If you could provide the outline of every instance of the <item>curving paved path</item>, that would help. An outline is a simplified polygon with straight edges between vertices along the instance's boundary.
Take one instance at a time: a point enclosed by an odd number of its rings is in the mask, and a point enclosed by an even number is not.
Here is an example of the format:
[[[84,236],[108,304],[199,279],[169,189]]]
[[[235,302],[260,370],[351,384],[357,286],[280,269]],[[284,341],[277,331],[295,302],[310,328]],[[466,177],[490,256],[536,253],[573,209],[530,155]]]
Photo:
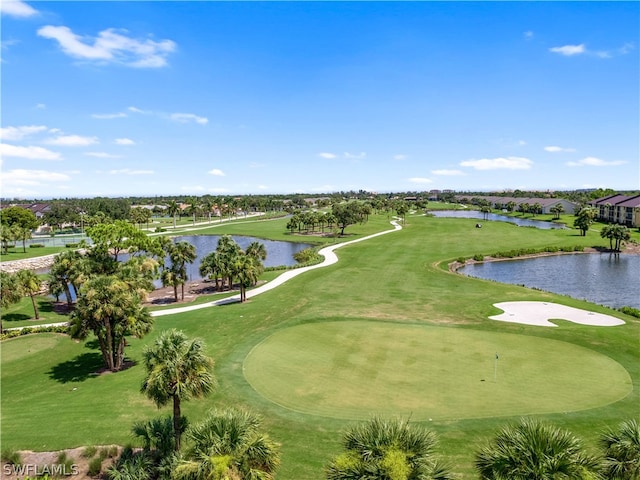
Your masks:
[[[395,227],[391,230],[388,230],[346,242],[321,248],[318,253],[324,257],[324,261],[314,265],[286,271],[273,280],[254,289],[248,290],[246,294],[247,298],[251,298],[273,289],[281,285],[291,279],[307,271],[328,266],[336,263],[338,260],[335,250],[344,246],[363,241],[379,236],[394,232],[403,229],[395,220],[390,223]],[[186,312],[210,307],[239,302],[240,298],[239,294],[223,299],[202,304],[175,308],[151,312],[151,316],[162,316]]]

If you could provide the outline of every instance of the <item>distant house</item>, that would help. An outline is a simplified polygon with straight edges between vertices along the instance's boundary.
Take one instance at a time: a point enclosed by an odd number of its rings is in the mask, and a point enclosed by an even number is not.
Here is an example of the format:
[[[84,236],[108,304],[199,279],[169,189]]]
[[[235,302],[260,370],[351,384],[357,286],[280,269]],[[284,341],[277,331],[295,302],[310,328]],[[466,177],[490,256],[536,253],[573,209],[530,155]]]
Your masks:
[[[515,204],[517,209],[520,204],[527,204],[531,207],[536,204],[540,205],[542,215],[543,214],[552,214],[551,208],[561,205],[565,214],[574,214],[578,206],[577,204],[564,199],[556,198],[520,197],[488,196],[476,196],[472,198],[482,199],[488,201],[493,209],[506,209],[508,204],[512,202]],[[469,196],[456,196],[456,200],[461,200],[464,198],[469,199]]]
[[[615,194],[591,201],[589,205],[597,209],[598,215],[598,220],[604,221],[610,223],[622,224],[631,227],[640,227],[640,195],[628,196]]]
[[[7,204],[0,206],[0,210],[11,207],[19,207],[33,212],[38,220],[42,219],[45,215],[51,209],[51,205],[46,203],[31,203],[29,204]]]

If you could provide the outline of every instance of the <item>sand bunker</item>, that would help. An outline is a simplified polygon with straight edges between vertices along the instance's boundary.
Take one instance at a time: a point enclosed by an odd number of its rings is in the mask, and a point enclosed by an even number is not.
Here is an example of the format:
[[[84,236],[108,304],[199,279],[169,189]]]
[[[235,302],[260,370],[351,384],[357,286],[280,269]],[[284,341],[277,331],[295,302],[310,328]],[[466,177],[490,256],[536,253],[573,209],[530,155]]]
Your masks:
[[[613,326],[625,324],[625,322],[613,316],[597,313],[553,303],[530,301],[523,301],[519,302],[505,302],[493,304],[505,313],[488,317],[493,320],[539,326],[558,327],[549,319],[560,319],[570,321],[578,324],[594,326]]]

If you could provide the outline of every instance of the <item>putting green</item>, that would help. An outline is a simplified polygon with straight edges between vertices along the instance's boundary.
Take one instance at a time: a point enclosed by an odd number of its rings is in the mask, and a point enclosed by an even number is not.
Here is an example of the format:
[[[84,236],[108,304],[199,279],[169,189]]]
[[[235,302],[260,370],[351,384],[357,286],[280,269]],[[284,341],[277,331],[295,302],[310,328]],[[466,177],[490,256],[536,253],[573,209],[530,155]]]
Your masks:
[[[306,324],[278,331],[254,347],[244,361],[244,375],[253,388],[265,398],[281,406],[298,412],[342,419],[362,419],[374,414],[410,415],[413,420],[441,420],[575,411],[593,408],[614,402],[626,396],[632,389],[631,377],[622,366],[607,356],[570,343],[530,336],[453,328],[360,321],[344,321]]]

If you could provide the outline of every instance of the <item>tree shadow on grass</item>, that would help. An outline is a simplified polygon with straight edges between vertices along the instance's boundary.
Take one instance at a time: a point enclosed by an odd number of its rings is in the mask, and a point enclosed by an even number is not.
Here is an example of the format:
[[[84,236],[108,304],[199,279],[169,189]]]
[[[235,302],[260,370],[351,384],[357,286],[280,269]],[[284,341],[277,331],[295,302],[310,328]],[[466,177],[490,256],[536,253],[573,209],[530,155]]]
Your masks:
[[[3,314],[2,316],[2,320],[3,322],[7,322],[22,321],[32,319],[33,317],[29,315],[20,313],[9,313],[7,314]]]
[[[104,361],[101,353],[93,351],[81,354],[70,360],[58,364],[52,367],[48,373],[49,377],[60,383],[79,382],[84,381],[93,376],[97,376],[99,372],[104,366]]]

